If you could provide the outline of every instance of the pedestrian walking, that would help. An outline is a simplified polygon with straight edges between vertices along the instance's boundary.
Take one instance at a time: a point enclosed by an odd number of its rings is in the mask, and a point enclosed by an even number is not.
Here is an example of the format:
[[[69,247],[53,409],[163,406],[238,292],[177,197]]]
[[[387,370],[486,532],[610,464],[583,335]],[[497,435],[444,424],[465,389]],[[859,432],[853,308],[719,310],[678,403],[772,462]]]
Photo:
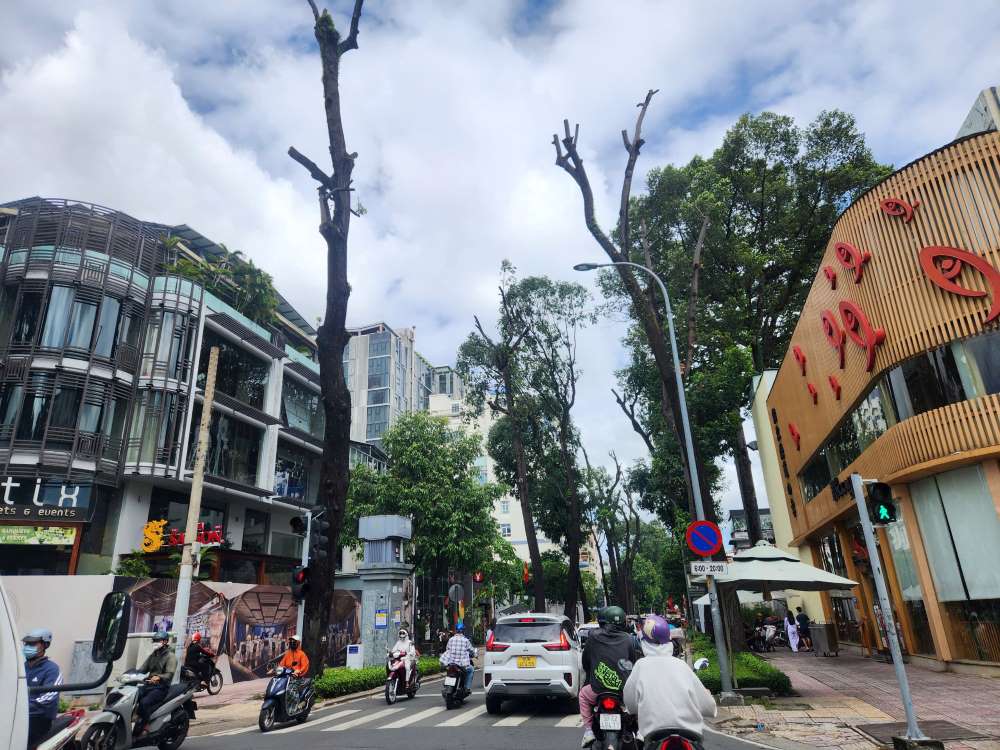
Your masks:
[[[793,652],[798,652],[799,636],[797,624],[793,613],[789,611],[784,622],[784,624],[790,648]]]
[[[796,607],[797,614],[795,618],[798,626],[798,633],[800,640],[804,645],[804,650],[812,650],[812,644],[810,632],[810,621],[808,615],[803,611],[801,607]]]

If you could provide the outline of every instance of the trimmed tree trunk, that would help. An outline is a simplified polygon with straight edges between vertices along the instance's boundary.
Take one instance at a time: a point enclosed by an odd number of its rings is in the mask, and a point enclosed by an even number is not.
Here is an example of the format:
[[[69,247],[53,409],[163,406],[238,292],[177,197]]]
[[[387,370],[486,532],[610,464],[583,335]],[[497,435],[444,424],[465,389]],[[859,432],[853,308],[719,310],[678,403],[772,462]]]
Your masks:
[[[749,452],[741,422],[737,426],[733,452],[742,503],[745,513],[750,546],[754,545],[763,538],[760,517],[752,474]]]

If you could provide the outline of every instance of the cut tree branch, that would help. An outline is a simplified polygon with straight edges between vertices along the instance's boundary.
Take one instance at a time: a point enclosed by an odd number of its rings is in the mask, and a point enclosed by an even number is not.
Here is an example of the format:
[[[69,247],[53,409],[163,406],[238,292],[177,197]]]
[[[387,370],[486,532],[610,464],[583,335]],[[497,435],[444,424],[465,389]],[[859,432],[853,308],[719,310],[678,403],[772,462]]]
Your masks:
[[[624,253],[628,253],[630,246],[629,206],[631,187],[635,166],[644,142],[641,136],[642,124],[652,98],[659,91],[651,89],[647,93],[645,99],[637,105],[639,112],[635,126],[633,138],[630,143],[627,132],[622,130],[623,140],[628,156],[622,187],[619,217],[619,243]]]
[[[338,46],[338,55],[342,55],[350,50],[358,48],[358,44],[357,39],[359,31],[359,24],[364,0],[355,0],[355,3],[351,19],[349,35]],[[311,5],[313,0],[309,0]]]
[[[611,389],[616,401],[622,410],[629,419],[635,432],[643,439],[651,456],[656,452],[651,437],[651,433],[644,428],[638,418],[636,411],[636,406],[638,399],[638,393],[633,397],[630,403],[626,403],[625,399],[614,389]]]
[[[685,378],[691,370],[696,340],[696,318],[701,262],[701,255],[709,222],[708,216],[703,216],[703,220],[693,253],[692,270],[692,279],[689,296],[687,314],[687,355],[682,367],[682,374]]]
[[[333,192],[338,190],[333,178],[324,172],[311,160],[293,147],[289,147],[288,151],[288,155],[294,160],[304,167],[316,181],[329,191]]]

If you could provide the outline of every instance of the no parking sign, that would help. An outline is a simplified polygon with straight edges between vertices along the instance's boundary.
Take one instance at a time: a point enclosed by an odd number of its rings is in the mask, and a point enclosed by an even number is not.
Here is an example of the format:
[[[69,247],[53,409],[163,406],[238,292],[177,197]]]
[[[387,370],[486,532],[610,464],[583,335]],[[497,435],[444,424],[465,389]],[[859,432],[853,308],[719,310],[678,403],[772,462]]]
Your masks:
[[[709,521],[696,521],[689,524],[686,534],[686,539],[688,546],[693,553],[702,557],[709,557],[720,551],[723,545],[722,532],[716,524]]]

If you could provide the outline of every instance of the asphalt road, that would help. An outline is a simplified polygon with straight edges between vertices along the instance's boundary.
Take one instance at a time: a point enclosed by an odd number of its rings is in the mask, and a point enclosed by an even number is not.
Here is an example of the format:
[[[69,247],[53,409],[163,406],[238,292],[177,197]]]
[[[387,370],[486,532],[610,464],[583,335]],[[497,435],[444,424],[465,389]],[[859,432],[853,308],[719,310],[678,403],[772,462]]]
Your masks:
[[[446,710],[437,685],[427,685],[414,700],[401,699],[394,707],[387,706],[381,696],[367,697],[314,712],[307,723],[287,725],[263,735],[255,725],[187,739],[183,747],[192,750],[310,750],[314,748],[336,748],[340,750],[439,750],[455,748],[473,748],[477,750],[554,750],[579,748],[582,734],[578,714],[569,712],[565,704],[541,702],[509,702],[504,705],[504,716],[487,715],[482,692],[475,692],[460,709]],[[707,750],[749,750],[760,746],[710,732],[705,740]]]

